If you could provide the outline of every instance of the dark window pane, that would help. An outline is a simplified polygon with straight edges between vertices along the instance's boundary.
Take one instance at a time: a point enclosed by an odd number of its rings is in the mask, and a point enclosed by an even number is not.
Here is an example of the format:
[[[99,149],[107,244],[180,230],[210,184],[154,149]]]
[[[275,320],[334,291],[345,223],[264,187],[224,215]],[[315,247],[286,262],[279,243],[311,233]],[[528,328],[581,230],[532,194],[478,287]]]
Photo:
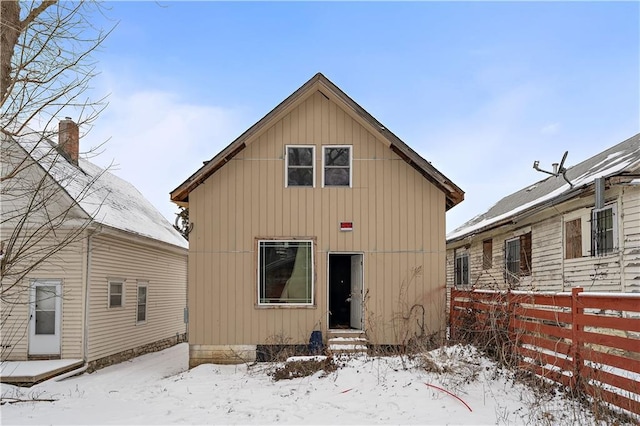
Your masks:
[[[313,166],[313,148],[288,147],[288,151],[287,155],[288,159],[288,166]]]
[[[313,186],[313,168],[290,168],[288,171],[288,186]]]
[[[333,168],[331,169],[325,169],[324,184],[327,186],[349,186],[349,169],[339,168]]]
[[[139,322],[147,320],[146,319],[146,305],[142,304],[143,305],[138,305],[137,321]]]
[[[325,166],[349,166],[349,148],[325,148]]]
[[[612,252],[614,248],[614,227],[613,208],[607,208],[607,209],[596,211],[592,218],[593,240],[593,245],[596,245],[592,249],[595,255],[604,255]]]
[[[55,334],[55,311],[36,311],[36,316],[35,333],[39,335],[50,335]]]
[[[122,301],[121,295],[117,294],[113,294],[111,295],[110,296],[110,307],[118,307],[122,305],[121,299]]]

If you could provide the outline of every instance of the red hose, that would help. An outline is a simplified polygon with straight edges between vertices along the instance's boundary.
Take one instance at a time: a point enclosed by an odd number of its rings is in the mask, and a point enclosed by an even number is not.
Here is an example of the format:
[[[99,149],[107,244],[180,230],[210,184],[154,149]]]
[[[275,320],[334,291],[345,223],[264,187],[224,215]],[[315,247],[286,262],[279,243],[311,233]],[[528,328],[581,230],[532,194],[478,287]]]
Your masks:
[[[442,388],[435,385],[429,384],[425,382],[424,384],[428,386],[436,389],[446,393],[451,396],[455,398],[461,402],[468,408],[471,413],[472,411],[472,410],[470,406],[463,400],[461,398],[445,389]]]

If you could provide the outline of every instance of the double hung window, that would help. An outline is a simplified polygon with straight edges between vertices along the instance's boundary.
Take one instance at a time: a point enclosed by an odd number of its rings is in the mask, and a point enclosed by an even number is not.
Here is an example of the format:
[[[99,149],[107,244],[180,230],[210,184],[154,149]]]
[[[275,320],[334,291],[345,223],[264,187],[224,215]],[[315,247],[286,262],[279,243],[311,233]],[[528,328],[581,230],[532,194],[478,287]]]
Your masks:
[[[335,145],[322,146],[323,152],[323,186],[341,186],[352,187],[352,155],[351,146]]]
[[[315,172],[314,168],[315,160],[315,146],[311,145],[286,145],[285,161],[286,167],[285,186],[288,187],[292,186],[313,187],[315,180]]]
[[[110,280],[108,283],[108,307],[111,308],[120,307],[124,306],[124,280]]]

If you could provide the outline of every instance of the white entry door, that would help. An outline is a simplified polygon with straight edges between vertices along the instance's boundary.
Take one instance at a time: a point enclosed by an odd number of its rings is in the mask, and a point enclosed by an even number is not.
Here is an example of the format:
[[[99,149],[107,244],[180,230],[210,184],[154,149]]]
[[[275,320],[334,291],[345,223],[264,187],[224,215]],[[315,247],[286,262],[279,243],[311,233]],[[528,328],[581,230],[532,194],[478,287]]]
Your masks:
[[[351,290],[350,327],[359,330],[363,329],[363,254],[355,254],[351,256]]]
[[[30,302],[29,333],[29,355],[60,355],[61,329],[61,282],[57,280],[39,280],[32,283]]]

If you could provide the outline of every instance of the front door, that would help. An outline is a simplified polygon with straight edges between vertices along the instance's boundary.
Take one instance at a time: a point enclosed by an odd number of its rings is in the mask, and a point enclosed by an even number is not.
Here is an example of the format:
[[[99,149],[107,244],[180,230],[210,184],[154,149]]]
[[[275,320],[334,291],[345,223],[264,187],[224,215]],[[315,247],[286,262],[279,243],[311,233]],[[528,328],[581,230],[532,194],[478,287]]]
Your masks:
[[[363,324],[363,276],[362,272],[363,262],[363,254],[356,254],[331,253],[329,256],[329,280],[328,284],[329,290],[329,329],[353,329],[362,330]]]
[[[60,355],[61,327],[61,282],[56,280],[39,280],[32,283],[30,299],[29,336],[29,355]]]

